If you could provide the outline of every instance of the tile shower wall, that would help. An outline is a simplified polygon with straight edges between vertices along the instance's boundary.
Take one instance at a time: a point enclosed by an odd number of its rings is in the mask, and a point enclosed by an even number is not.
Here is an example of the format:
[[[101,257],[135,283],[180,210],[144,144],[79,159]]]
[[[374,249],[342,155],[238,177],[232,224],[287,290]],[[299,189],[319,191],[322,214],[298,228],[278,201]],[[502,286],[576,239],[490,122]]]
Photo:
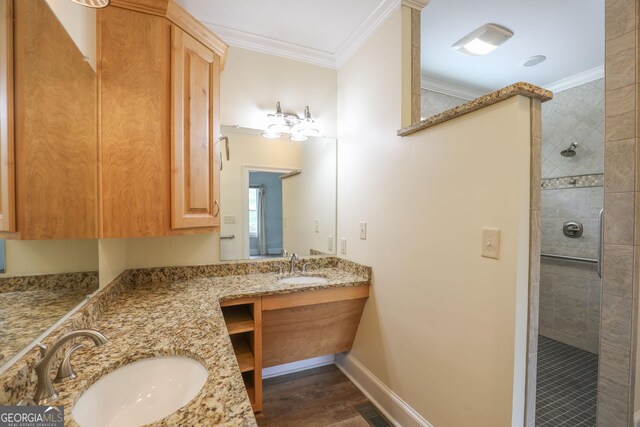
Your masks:
[[[561,260],[541,257],[539,334],[596,354],[599,350],[599,327],[601,280],[597,274],[595,263],[567,260]],[[598,241],[598,214],[603,205],[603,187],[543,189],[541,199],[541,254],[549,254],[593,259],[597,259]],[[570,220],[582,223],[584,228],[583,235],[579,238],[569,238],[563,235],[563,223]]]
[[[583,188],[542,189],[542,209],[541,213],[542,253],[594,259],[597,257],[598,239],[598,215],[603,206],[603,187],[587,187]],[[576,221],[583,224],[584,229],[582,237],[577,238],[570,238],[563,235],[563,224],[568,221]]]
[[[541,259],[540,309],[539,334],[593,353],[598,354],[601,281],[596,272],[596,266],[592,263],[544,258]]]
[[[593,259],[598,257],[599,232],[598,215],[604,204],[603,174],[604,160],[604,81],[602,79],[554,94],[554,99],[542,106],[542,148],[541,253],[548,254]],[[600,306],[601,282],[594,263],[569,260],[560,260],[542,257],[541,264],[539,334],[593,353],[599,353]],[[563,224],[568,221],[575,221],[583,224],[583,235],[578,238],[570,238],[563,235]],[[575,157],[564,157],[559,153],[572,143],[578,143]]]
[[[421,96],[421,118],[427,118],[453,108],[468,101],[465,99],[460,98],[425,89],[422,89]]]
[[[543,136],[542,157],[542,178],[548,178],[603,173],[604,161],[604,78],[556,93],[551,101],[544,103],[542,109]],[[562,157],[559,153],[574,142],[578,144],[576,157]]]

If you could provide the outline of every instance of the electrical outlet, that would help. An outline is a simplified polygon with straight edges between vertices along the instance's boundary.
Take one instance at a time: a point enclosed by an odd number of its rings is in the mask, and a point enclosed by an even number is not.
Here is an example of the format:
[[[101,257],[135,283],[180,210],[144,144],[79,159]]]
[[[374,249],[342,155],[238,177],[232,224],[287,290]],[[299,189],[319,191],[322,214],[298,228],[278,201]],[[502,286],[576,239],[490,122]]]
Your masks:
[[[334,240],[333,236],[328,236],[328,251],[332,253],[334,250]]]
[[[500,239],[500,229],[492,228],[482,228],[482,246],[481,255],[488,258],[499,259]]]
[[[314,221],[314,225],[315,233],[319,233],[319,220],[317,217]]]
[[[341,253],[342,255],[346,255],[347,251],[347,240],[346,238],[342,238],[340,239],[341,247]]]
[[[360,239],[362,240],[366,240],[367,232],[367,223],[365,222],[360,222]]]
[[[235,224],[236,222],[236,217],[234,216],[224,216],[224,224]]]

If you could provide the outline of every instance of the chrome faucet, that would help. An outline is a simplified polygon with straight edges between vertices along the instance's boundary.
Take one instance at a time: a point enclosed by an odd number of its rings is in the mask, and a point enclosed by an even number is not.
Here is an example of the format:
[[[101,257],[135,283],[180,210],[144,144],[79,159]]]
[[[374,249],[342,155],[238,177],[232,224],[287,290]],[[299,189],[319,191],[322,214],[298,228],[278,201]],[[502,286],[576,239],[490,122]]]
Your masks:
[[[290,274],[296,273],[295,272],[295,263],[298,259],[298,258],[297,254],[293,253],[291,256],[290,262],[291,262],[290,270]]]
[[[58,397],[51,378],[51,365],[55,355],[66,343],[75,338],[82,337],[87,337],[93,340],[95,346],[101,346],[107,342],[107,338],[98,331],[88,329],[86,330],[78,330],[67,333],[57,340],[48,351],[43,345],[40,345],[42,355],[42,359],[36,364],[35,368],[38,380],[35,394],[33,400],[40,405],[45,405],[50,403]],[[68,363],[68,357],[70,357],[70,353],[78,348],[74,346],[68,353],[63,363]]]
[[[281,254],[283,258],[286,258],[288,255],[288,253],[286,249],[284,248],[281,249]]]

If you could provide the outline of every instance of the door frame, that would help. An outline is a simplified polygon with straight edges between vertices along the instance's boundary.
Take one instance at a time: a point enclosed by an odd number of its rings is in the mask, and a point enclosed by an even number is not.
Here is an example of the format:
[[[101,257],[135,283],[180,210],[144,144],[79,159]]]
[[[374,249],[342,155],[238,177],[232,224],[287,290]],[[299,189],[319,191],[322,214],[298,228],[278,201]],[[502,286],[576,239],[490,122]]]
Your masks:
[[[243,257],[245,259],[250,259],[250,237],[248,229],[248,206],[249,184],[249,178],[250,172],[262,172],[279,173],[286,174],[296,169],[294,168],[277,168],[261,166],[242,165],[242,186],[241,190],[242,198],[242,225]]]

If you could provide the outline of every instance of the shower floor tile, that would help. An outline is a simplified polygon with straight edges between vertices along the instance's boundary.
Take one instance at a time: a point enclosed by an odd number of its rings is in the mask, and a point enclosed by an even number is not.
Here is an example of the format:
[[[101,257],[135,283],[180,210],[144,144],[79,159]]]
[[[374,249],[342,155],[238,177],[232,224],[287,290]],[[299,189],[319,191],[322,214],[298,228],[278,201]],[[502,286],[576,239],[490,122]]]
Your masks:
[[[536,402],[536,427],[572,427],[577,426],[592,427],[596,425],[596,409],[598,366],[598,356],[594,354],[554,340],[543,336],[539,336]]]

